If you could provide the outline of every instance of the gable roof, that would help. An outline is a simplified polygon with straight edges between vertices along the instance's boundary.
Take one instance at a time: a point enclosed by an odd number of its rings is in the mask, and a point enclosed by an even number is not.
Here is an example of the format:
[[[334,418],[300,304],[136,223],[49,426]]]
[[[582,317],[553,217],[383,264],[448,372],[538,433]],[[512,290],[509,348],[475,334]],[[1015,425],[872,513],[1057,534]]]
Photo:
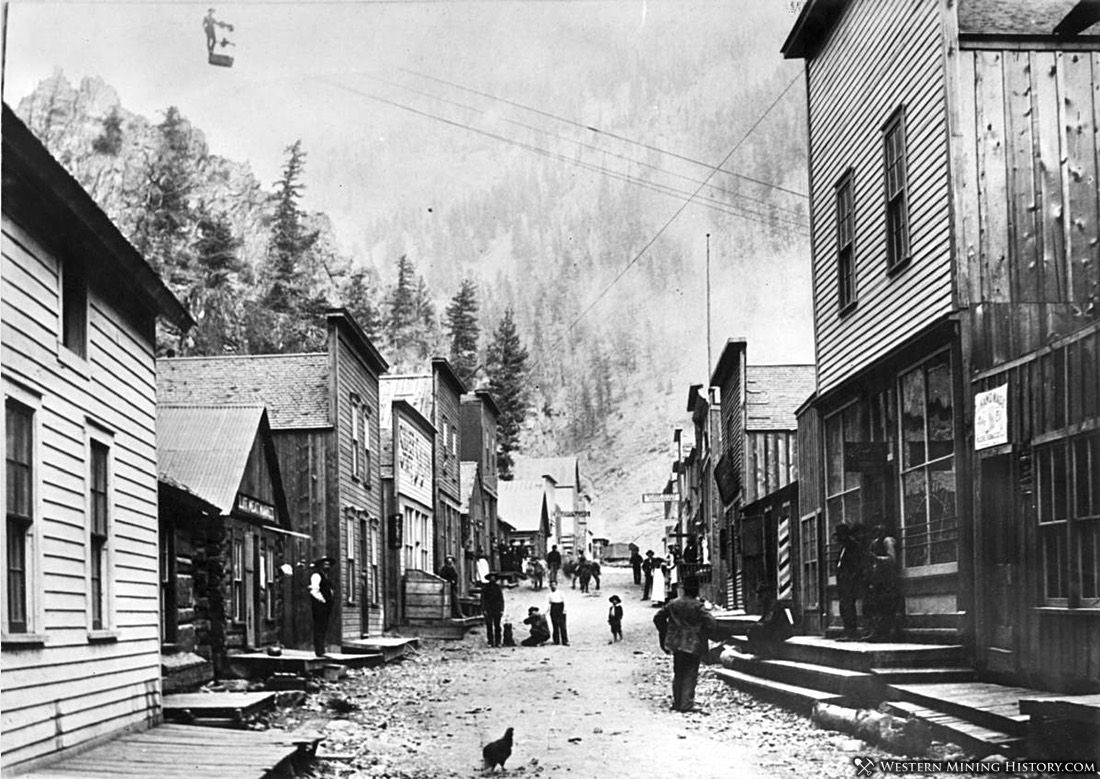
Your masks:
[[[475,460],[464,460],[460,462],[460,495],[461,499],[460,508],[460,512],[464,514],[469,514],[471,500],[474,495],[474,491],[477,486],[479,473],[480,463]]]
[[[498,495],[498,515],[507,521],[516,532],[539,532],[543,529],[542,522],[544,508],[550,514],[546,502],[545,491],[541,482],[523,481],[500,482],[500,489]]]
[[[1055,29],[1075,8],[1088,6],[1078,0],[959,0],[958,9],[959,35],[1026,36],[1051,36],[1055,34]],[[1092,27],[1086,26],[1084,32],[1088,32]],[[1091,26],[1096,26],[1094,17]]]
[[[50,153],[5,102],[2,107],[2,144],[3,174],[2,197],[5,212],[17,212],[35,223],[48,226],[50,234],[61,241],[79,246],[79,255],[95,261],[97,265],[89,275],[90,282],[106,284],[152,314],[162,316],[183,331],[195,323],[185,307],[166,286],[156,272],[78,182]]]
[[[558,487],[580,488],[579,459],[575,456],[532,458],[518,456],[514,458],[513,469],[515,481],[530,480],[540,480],[544,476],[549,476],[555,482]]]
[[[267,407],[272,429],[308,429],[330,427],[329,369],[327,352],[277,355],[243,355],[220,357],[165,358],[157,360],[157,403],[178,404],[255,404]]]
[[[259,405],[158,404],[156,427],[158,480],[185,490],[212,505],[223,514],[231,513],[256,438],[263,433],[267,420],[264,407]]]
[[[797,426],[795,413],[808,396],[814,392],[816,383],[815,365],[769,365],[759,366],[749,365],[746,369],[747,378],[746,389],[746,430],[796,430]]]

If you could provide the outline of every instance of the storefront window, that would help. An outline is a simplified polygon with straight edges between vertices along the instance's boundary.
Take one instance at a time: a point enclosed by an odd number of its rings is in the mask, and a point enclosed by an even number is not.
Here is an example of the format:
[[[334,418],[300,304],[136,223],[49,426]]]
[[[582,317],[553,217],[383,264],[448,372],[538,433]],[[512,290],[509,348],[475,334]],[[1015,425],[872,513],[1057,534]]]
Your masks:
[[[1038,516],[1043,568],[1043,601],[1046,605],[1093,607],[1100,605],[1100,434],[1094,433],[1067,440],[1061,440],[1037,449],[1035,456],[1038,475]]]
[[[949,352],[943,352],[900,377],[902,459],[903,541],[904,560],[907,567],[954,562],[957,558],[956,484],[954,458],[954,429],[952,380]]]
[[[827,511],[829,539],[836,527],[842,522],[852,525],[862,522],[862,510],[861,473],[845,470],[845,449],[847,444],[867,441],[867,435],[863,408],[858,402],[825,419],[826,462],[827,476]],[[833,549],[834,557],[840,549]]]

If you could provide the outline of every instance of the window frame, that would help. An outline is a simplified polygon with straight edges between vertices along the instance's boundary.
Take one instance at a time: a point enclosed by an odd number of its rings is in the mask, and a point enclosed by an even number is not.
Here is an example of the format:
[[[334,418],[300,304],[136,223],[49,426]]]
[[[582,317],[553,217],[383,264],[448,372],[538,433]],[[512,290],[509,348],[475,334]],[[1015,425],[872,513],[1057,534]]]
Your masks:
[[[853,168],[848,168],[841,176],[834,187],[835,197],[837,244],[837,278],[838,314],[843,315],[852,310],[858,302],[855,245],[855,216],[856,206]]]
[[[343,516],[344,525],[345,563],[346,567],[344,579],[345,601],[346,605],[356,605],[358,602],[356,590],[357,560],[358,555],[356,539],[357,519],[355,509],[347,508]]]
[[[350,421],[351,427],[351,475],[354,481],[362,481],[361,470],[362,466],[361,451],[361,438],[360,411],[361,401],[359,395],[353,392],[349,394]]]
[[[108,637],[115,626],[113,574],[113,548],[112,543],[114,518],[114,435],[88,419],[86,453],[88,487],[86,493],[87,506],[86,539],[87,613],[89,637]],[[104,459],[103,463],[102,506],[104,515],[97,518],[97,501],[95,461],[97,451],[101,452]]]
[[[59,304],[59,323],[58,342],[60,347],[81,360],[87,360],[88,350],[89,313],[89,287],[86,268],[77,260],[66,257],[59,262],[58,296]]]
[[[892,274],[898,272],[908,265],[911,258],[911,243],[908,196],[909,184],[907,159],[908,155],[905,104],[897,107],[882,126],[884,215],[887,273]],[[900,241],[894,241],[895,234],[900,234]]]
[[[1039,540],[1039,599],[1042,606],[1072,609],[1100,609],[1100,486],[1094,482],[1100,477],[1100,431],[1090,430],[1077,435],[1062,437],[1035,447],[1033,454],[1036,474],[1036,508],[1035,519]],[[1084,590],[1089,562],[1085,557],[1088,546],[1085,542],[1091,534],[1092,544],[1091,576],[1093,589],[1087,596]],[[1055,539],[1056,570],[1051,570],[1051,551],[1048,547],[1048,538]],[[1080,459],[1082,448],[1087,462],[1083,485],[1078,482],[1082,477]],[[1051,592],[1052,574],[1057,580],[1056,592]],[[1064,473],[1059,477],[1057,470],[1059,462],[1064,466]],[[1087,494],[1082,512],[1082,485]],[[1061,490],[1061,497],[1054,491]]]
[[[5,581],[5,596],[0,599],[0,638],[4,649],[33,648],[47,644],[47,636],[43,630],[44,616],[42,598],[42,574],[40,537],[43,512],[43,499],[41,486],[42,468],[42,395],[14,383],[5,376],[4,387],[5,412],[9,405],[19,406],[29,412],[31,419],[31,443],[30,447],[31,469],[30,481],[32,493],[29,502],[32,515],[30,523],[24,528],[23,543],[23,556],[25,591],[23,631],[13,631],[10,626],[7,586]],[[0,547],[4,549],[6,571],[9,536],[7,517],[0,527]],[[5,479],[0,484],[6,511],[7,503],[7,477],[5,461]],[[7,412],[3,422],[7,439]]]

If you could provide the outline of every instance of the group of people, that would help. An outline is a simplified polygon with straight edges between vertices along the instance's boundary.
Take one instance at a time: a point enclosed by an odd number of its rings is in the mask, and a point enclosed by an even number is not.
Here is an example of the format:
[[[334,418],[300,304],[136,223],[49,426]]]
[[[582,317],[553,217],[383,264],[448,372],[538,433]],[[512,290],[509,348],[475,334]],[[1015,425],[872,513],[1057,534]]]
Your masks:
[[[527,617],[522,623],[529,626],[529,636],[520,642],[524,646],[537,646],[552,640],[554,644],[569,645],[567,622],[564,597],[559,590],[555,579],[550,579],[549,584],[549,621],[536,605],[529,607]],[[481,606],[486,626],[488,645],[492,647],[514,645],[514,638],[509,639],[502,623],[505,607],[504,593],[497,574],[491,572],[481,587]]]
[[[837,595],[843,631],[838,640],[845,641],[860,640],[887,641],[898,640],[901,629],[901,616],[904,611],[904,599],[900,590],[897,541],[882,523],[875,525],[869,544],[862,525],[840,523],[833,532],[840,548],[836,563]],[[861,632],[856,604],[861,599],[867,628]]]
[[[678,584],[676,577],[676,567],[673,550],[670,550],[670,559],[666,560],[656,556],[652,550],[647,550],[644,559],[637,548],[632,548],[630,563],[633,571],[634,583],[642,586],[641,600],[667,600],[668,596],[675,597],[675,589]]]
[[[594,580],[596,591],[600,590],[600,578],[601,570],[598,562],[587,558],[582,552],[576,560],[571,553],[563,557],[557,546],[553,545],[552,549],[546,554],[546,563],[549,573],[549,581],[556,582],[560,573],[571,580],[571,588],[576,589],[579,581],[581,593],[588,593]]]

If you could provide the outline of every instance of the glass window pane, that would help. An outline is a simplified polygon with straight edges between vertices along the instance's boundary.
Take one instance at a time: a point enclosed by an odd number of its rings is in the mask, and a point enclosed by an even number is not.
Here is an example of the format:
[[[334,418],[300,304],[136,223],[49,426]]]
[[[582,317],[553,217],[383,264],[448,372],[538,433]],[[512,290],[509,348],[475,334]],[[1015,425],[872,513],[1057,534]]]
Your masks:
[[[902,468],[907,469],[925,462],[925,437],[924,416],[925,412],[924,377],[922,370],[918,368],[904,375],[901,380],[902,407],[901,424],[902,428],[903,458]]]
[[[1100,522],[1093,520],[1076,524],[1079,537],[1081,576],[1081,598],[1094,601],[1100,597],[1100,531]],[[1081,605],[1096,605],[1093,603],[1085,604]]]
[[[905,551],[905,565],[914,566],[928,564],[927,504],[927,487],[925,474],[922,469],[903,475],[903,547]]]
[[[840,493],[843,489],[843,456],[841,414],[836,414],[825,421],[827,485],[828,494],[833,495]]]
[[[949,355],[945,352],[929,361],[927,369],[927,391],[928,403],[927,410],[928,432],[928,459],[932,460],[949,455],[953,452],[954,435],[953,426],[953,397]]]
[[[1054,519],[1059,520],[1067,518],[1068,514],[1068,480],[1066,451],[1063,445],[1057,444],[1051,448],[1052,460],[1051,470],[1052,474],[1052,487],[1053,513]]]

